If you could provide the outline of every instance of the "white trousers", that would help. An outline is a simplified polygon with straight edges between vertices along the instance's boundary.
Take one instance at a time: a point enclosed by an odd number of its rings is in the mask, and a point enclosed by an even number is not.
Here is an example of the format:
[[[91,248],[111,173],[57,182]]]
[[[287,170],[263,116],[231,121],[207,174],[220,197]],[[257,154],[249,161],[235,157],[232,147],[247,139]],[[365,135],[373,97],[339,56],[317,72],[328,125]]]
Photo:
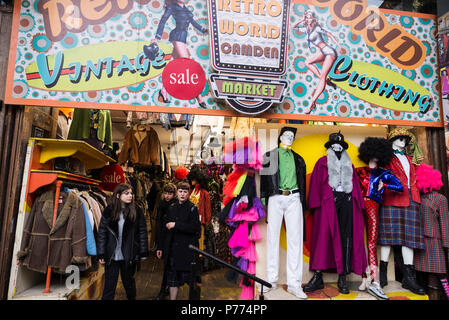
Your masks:
[[[287,284],[290,288],[301,286],[303,266],[303,210],[299,193],[295,193],[287,196],[281,195],[274,195],[269,197],[268,204],[267,252],[267,282],[274,283],[278,281],[279,267],[279,248],[280,232],[283,220],[285,218],[287,246],[286,272],[287,278]]]

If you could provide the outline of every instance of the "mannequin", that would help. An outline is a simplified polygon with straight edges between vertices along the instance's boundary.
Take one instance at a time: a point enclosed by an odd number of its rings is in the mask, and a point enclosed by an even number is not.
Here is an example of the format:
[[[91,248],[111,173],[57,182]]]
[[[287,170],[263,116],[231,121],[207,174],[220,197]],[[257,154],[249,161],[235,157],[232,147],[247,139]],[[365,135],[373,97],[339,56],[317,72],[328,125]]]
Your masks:
[[[346,281],[346,275],[352,272],[360,275],[367,269],[366,254],[364,244],[364,221],[362,211],[364,205],[357,173],[346,151],[348,145],[344,140],[344,136],[340,132],[330,134],[329,140],[325,145],[327,155],[320,158],[317,162],[311,175],[308,204],[313,211],[313,221],[310,260],[310,270],[314,271],[313,277],[304,288],[305,293],[325,288],[322,276],[322,271],[326,270],[338,273],[338,289],[340,293],[348,294],[349,290]]]
[[[379,207],[382,202],[382,196],[385,188],[402,193],[403,189],[400,181],[389,171],[382,168],[389,163],[393,154],[393,150],[390,142],[383,138],[368,137],[359,147],[359,158],[368,165],[356,169],[360,180],[365,207],[363,211],[365,215],[367,233],[368,259],[372,281],[368,288],[368,292],[381,299],[389,300],[383,291],[378,281],[377,272],[378,267],[377,260],[377,251],[378,225],[379,221],[378,216]]]
[[[384,196],[384,202],[379,215],[379,238],[378,242],[381,247],[381,254],[379,272],[380,283],[381,287],[387,286],[387,269],[388,261],[392,245],[401,246],[403,262],[403,269],[404,277],[402,283],[402,287],[421,295],[425,294],[424,289],[417,283],[415,272],[413,265],[414,253],[414,249],[424,249],[420,211],[420,195],[416,185],[415,165],[418,159],[416,155],[419,150],[414,136],[407,130],[403,128],[395,128],[388,135],[388,139],[392,144],[394,155],[386,168],[400,180],[403,187],[403,192],[394,192],[386,190]],[[406,154],[406,148],[410,143],[415,152],[415,156],[413,159]]]
[[[449,300],[449,288],[447,276],[447,262],[445,256],[445,249],[449,248],[449,210],[447,198],[444,195],[437,192],[443,185],[440,172],[423,163],[416,170],[416,177],[418,189],[421,193],[421,211],[423,224],[424,236],[425,250],[416,250],[415,255],[414,264],[416,269],[427,274],[429,278],[429,297],[430,295],[431,281],[430,277],[437,278],[441,283],[443,291]]]
[[[303,263],[303,233],[304,223],[303,210],[306,206],[305,202],[306,180],[306,167],[304,159],[291,148],[296,132],[296,128],[288,127],[283,127],[278,138],[278,147],[266,153],[264,160],[264,168],[261,172],[260,193],[263,202],[267,203],[268,220],[267,235],[267,281],[271,283],[273,288],[277,287],[279,267],[279,243],[280,231],[283,219],[285,219],[287,242],[287,263],[286,267],[287,277],[287,291],[301,299],[306,299],[307,295],[303,291],[301,286]]]

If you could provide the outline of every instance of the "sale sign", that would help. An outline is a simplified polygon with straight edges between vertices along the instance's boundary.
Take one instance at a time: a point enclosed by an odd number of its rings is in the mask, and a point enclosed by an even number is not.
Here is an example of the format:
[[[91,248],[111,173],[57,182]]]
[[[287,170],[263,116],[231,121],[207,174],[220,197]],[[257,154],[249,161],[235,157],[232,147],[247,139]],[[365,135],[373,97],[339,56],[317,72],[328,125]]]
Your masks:
[[[191,59],[185,58],[178,58],[170,62],[165,68],[162,74],[162,79],[164,87],[170,95],[178,99],[187,100],[195,98],[203,91],[206,80],[205,74],[200,64]]]

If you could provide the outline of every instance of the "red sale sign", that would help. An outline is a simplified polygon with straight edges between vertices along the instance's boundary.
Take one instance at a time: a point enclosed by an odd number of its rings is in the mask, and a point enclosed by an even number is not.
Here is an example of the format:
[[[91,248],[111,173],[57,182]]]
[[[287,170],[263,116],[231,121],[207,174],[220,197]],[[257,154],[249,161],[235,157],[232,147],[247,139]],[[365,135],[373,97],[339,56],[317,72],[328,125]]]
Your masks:
[[[119,165],[115,164],[111,165],[109,165],[105,167],[104,168],[101,172],[100,174],[101,186],[104,190],[113,192],[116,187],[117,186],[122,183],[125,183],[125,178],[123,169]]]
[[[203,90],[205,85],[206,79],[205,73],[200,64],[193,60],[188,58],[179,58],[173,60],[166,65],[162,74],[162,78],[163,86],[170,95],[178,99],[189,100],[198,96]]]

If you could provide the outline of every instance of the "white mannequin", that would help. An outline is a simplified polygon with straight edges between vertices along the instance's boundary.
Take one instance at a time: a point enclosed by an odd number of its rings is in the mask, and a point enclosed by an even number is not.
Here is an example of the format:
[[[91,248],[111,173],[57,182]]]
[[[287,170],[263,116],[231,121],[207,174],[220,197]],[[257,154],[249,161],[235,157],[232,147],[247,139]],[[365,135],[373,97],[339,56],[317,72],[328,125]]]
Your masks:
[[[403,246],[401,248],[404,264],[411,265],[413,264],[414,253],[413,249]],[[406,144],[408,139],[404,137],[399,137],[392,142],[392,148],[395,150],[401,151],[405,150]],[[410,166],[408,161],[405,155],[395,154],[395,155],[400,161],[402,165],[408,179],[409,181],[410,171]],[[391,246],[381,246],[381,261],[388,262],[391,249]],[[408,180],[408,186],[410,183]]]
[[[294,140],[294,133],[291,131],[286,131],[280,136],[280,140],[282,144],[281,146],[285,148],[284,146],[286,146],[290,147],[292,144]]]
[[[267,210],[269,213],[268,217],[267,240],[267,279],[272,285],[272,289],[277,287],[276,283],[278,279],[279,259],[279,241],[281,225],[283,220],[285,221],[287,242],[287,291],[293,294],[300,299],[306,299],[307,295],[303,291],[301,286],[303,262],[302,258],[303,252],[303,211],[299,193],[295,193],[287,196],[283,195],[274,195],[270,196]],[[280,142],[279,147],[290,150],[295,137],[295,133],[291,131],[285,131],[279,138]],[[271,289],[264,287],[265,292]]]

